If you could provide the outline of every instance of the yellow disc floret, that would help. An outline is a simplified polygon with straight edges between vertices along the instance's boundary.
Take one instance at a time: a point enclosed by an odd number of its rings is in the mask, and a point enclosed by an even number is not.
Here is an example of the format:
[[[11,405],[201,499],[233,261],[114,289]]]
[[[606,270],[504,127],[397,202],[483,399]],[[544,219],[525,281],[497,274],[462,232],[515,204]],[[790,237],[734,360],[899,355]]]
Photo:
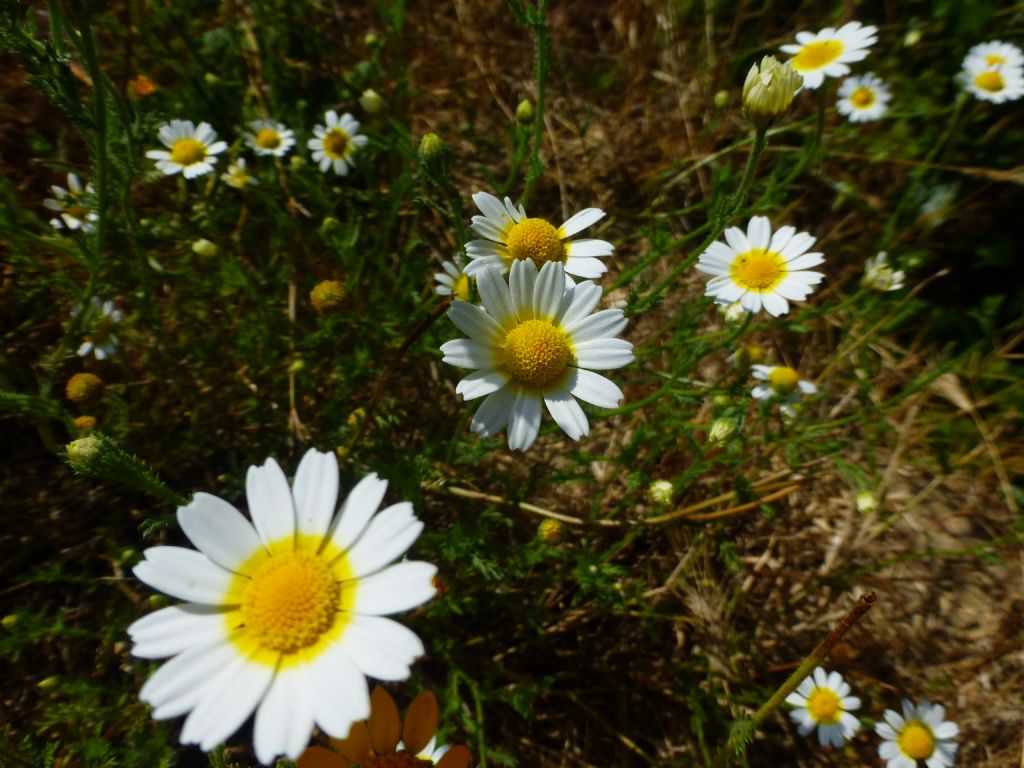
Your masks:
[[[461,274],[454,282],[452,289],[452,295],[456,298],[463,301],[469,301],[470,297],[470,280],[469,276],[465,274]]]
[[[986,71],[981,73],[976,76],[974,82],[976,86],[984,90],[995,93],[1001,91],[1005,88],[1005,83],[1000,71]]]
[[[776,366],[771,369],[768,374],[768,381],[773,391],[780,395],[790,394],[796,387],[799,380],[799,375],[793,368],[786,366]]]
[[[174,162],[182,166],[189,166],[203,161],[206,156],[206,148],[203,143],[195,139],[189,138],[176,140],[170,152],[170,159]]]
[[[507,236],[507,248],[512,259],[532,259],[539,268],[544,263],[550,261],[563,262],[567,255],[557,229],[544,219],[534,218],[527,218],[513,225]]]
[[[761,292],[769,291],[776,287],[787,274],[786,262],[779,253],[756,248],[737,255],[730,266],[730,275],[735,283],[746,290]]]
[[[876,100],[874,92],[872,89],[865,87],[859,87],[850,96],[850,101],[855,107],[863,109],[870,107]]]
[[[815,688],[807,698],[807,709],[811,717],[816,723],[830,725],[837,723],[842,712],[840,700],[835,692],[827,688]]]
[[[915,719],[906,724],[897,737],[897,744],[900,750],[908,757],[915,760],[930,758],[935,749],[936,740],[932,730],[922,722]]]
[[[323,145],[324,153],[329,157],[333,159],[344,159],[349,152],[350,140],[348,133],[339,128],[333,128],[323,138]]]
[[[992,53],[987,55],[985,59],[987,66],[993,66],[1002,65],[1006,63],[1006,58],[999,54]]]
[[[543,387],[553,382],[563,374],[572,358],[572,351],[565,333],[547,321],[539,320],[528,320],[518,325],[506,336],[504,348],[505,368],[514,380],[518,383],[536,387]]]
[[[278,132],[269,128],[263,128],[255,136],[255,144],[261,148],[271,150],[278,148],[281,143],[281,138]]]
[[[826,40],[809,43],[792,59],[792,67],[798,71],[811,71],[819,69],[836,60],[843,53],[844,45],[840,40]]]
[[[325,560],[312,553],[302,551],[269,557],[255,570],[244,594],[240,609],[244,624],[250,636],[264,649],[286,653],[292,653],[312,645],[334,624],[339,605],[341,588],[337,578]]]

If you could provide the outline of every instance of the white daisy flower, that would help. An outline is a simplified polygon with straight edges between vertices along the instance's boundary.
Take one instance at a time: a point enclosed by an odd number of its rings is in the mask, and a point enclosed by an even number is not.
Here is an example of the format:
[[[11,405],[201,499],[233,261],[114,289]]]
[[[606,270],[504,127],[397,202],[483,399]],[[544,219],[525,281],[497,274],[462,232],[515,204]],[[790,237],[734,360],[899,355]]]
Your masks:
[[[714,297],[718,303],[729,305],[737,301],[749,312],[758,312],[762,307],[773,317],[789,312],[789,300],[804,300],[812,291],[812,287],[822,281],[824,274],[806,269],[824,263],[822,253],[807,253],[817,239],[806,233],[797,233],[793,226],[784,226],[772,235],[769,218],[757,215],[749,221],[746,233],[734,226],[723,232],[727,243],[715,242],[698,258],[697,269],[714,276],[707,284],[705,295]]]
[[[247,168],[247,164],[245,158],[239,158],[228,165],[227,171],[221,175],[221,179],[230,186],[237,189],[243,189],[247,186],[259,184],[257,180],[250,174]]]
[[[759,364],[755,364],[751,366],[752,375],[758,380],[767,383],[757,385],[752,389],[751,393],[754,398],[760,400],[777,399],[781,401],[781,411],[786,415],[792,417],[796,415],[796,410],[793,406],[805,397],[817,393],[817,387],[812,382],[800,379],[797,370],[787,366],[770,366]]]
[[[66,228],[71,231],[80,230],[85,233],[93,232],[99,217],[95,211],[91,210],[91,200],[94,195],[94,188],[90,182],[83,187],[77,175],[73,173],[67,173],[68,189],[55,185],[50,186],[55,198],[46,198],[43,203],[44,207],[59,214],[48,222],[54,229],[61,230]]]
[[[250,131],[245,134],[245,142],[258,156],[268,156],[283,157],[295,144],[294,133],[282,124],[272,120],[257,120],[249,123]]]
[[[433,277],[436,283],[434,291],[437,295],[453,297],[467,302],[470,298],[472,285],[471,279],[456,261],[446,260],[441,265],[443,272],[435,273]]]
[[[880,79],[870,73],[845,79],[840,86],[838,93],[839,99],[836,107],[840,113],[847,116],[852,123],[878,120],[887,112],[891,94],[889,87]]]
[[[591,314],[601,298],[602,289],[589,281],[567,286],[562,263],[548,262],[538,271],[531,259],[513,261],[507,286],[497,268],[490,267],[478,272],[477,285],[483,308],[456,299],[448,311],[450,319],[471,338],[452,340],[441,346],[445,362],[458,367],[478,369],[459,382],[456,391],[468,400],[487,396],[472,419],[471,430],[486,438],[508,426],[508,448],[526,451],[534,442],[540,426],[542,401],[558,425],[575,441],[589,432],[589,423],[575,397],[602,408],[615,408],[623,397],[622,390],[608,379],[587,369],[607,370],[621,367],[633,361],[632,344],[616,337],[628,324],[621,309],[607,309]]]
[[[965,66],[969,63],[981,63],[983,68],[1008,67],[1014,67],[1019,68],[1024,67],[1024,53],[1021,49],[1014,45],[1000,41],[990,41],[973,46],[969,51],[965,59]]]
[[[887,262],[887,253],[883,251],[866,260],[862,283],[867,287],[875,291],[884,292],[900,290],[904,287],[905,273],[901,270],[894,270]]]
[[[528,217],[522,205],[516,207],[507,196],[503,203],[494,196],[484,192],[477,192],[472,199],[482,214],[472,218],[472,229],[486,240],[471,240],[465,247],[471,260],[465,271],[473,277],[488,266],[495,266],[504,274],[516,260],[532,259],[537,264],[556,262],[563,264],[566,274],[584,278],[598,278],[607,271],[607,266],[600,260],[614,253],[614,246],[606,241],[595,239],[567,240],[606,215],[598,208],[587,208],[575,214],[557,228],[544,219]]]
[[[964,62],[961,76],[967,91],[979,99],[997,104],[1018,99],[1024,96],[1024,69],[1021,65],[1005,64],[989,65],[984,58],[968,56]]]
[[[79,347],[76,353],[81,357],[92,355],[98,360],[103,360],[114,355],[120,343],[119,339],[113,331],[116,326],[123,318],[123,313],[117,309],[111,300],[102,301],[96,297],[92,297],[87,314],[97,316],[87,321],[91,324],[91,329],[83,335],[85,339]],[[71,317],[76,317],[78,313],[75,309]]]
[[[425,747],[415,756],[419,759],[427,761],[431,764],[437,765],[441,759],[450,749],[449,745],[437,745],[436,737],[432,737]]]
[[[819,743],[823,746],[831,745],[841,749],[845,740],[851,738],[859,728],[859,721],[850,712],[859,708],[861,704],[860,699],[850,695],[851,689],[838,672],[827,673],[823,668],[817,667],[810,676],[803,680],[795,691],[788,695],[785,702],[795,707],[790,712],[790,716],[797,725],[801,735],[806,736],[817,727]]]
[[[916,706],[905,698],[902,702],[902,716],[893,710],[886,710],[884,717],[885,722],[876,724],[876,731],[883,740],[879,747],[879,754],[886,762],[886,768],[916,768],[922,759],[928,768],[947,768],[954,765],[959,729],[955,723],[944,720],[945,711],[943,707],[925,700]]]
[[[252,522],[225,500],[198,492],[188,506],[177,509],[178,523],[198,550],[169,546],[149,548],[133,573],[148,585],[187,602],[156,611],[129,626],[134,655],[145,659],[171,657],[142,687],[139,698],[153,706],[156,720],[188,714],[179,738],[208,751],[234,733],[255,712],[253,741],[257,758],[266,765],[281,753],[294,760],[304,751],[315,724],[330,737],[344,738],[352,725],[370,714],[370,698],[365,675],[388,681],[408,678],[410,664],[425,651],[414,632],[383,616],[418,606],[433,596],[434,565],[404,560],[390,565],[410,547],[424,527],[406,501],[376,513],[388,484],[371,473],[354,487],[336,515],[340,472],[334,454],[308,450],[301,462],[291,488],[275,460],[249,468],[245,486]]]
[[[325,173],[332,168],[336,174],[344,176],[354,164],[353,155],[368,142],[367,136],[357,134],[361,124],[348,112],[339,117],[335,111],[331,110],[325,113],[325,125],[318,125],[314,127],[315,138],[308,140],[307,147],[313,151],[313,160],[319,164],[320,171]]]
[[[868,50],[877,40],[877,27],[865,26],[858,22],[852,21],[837,29],[829,27],[815,33],[801,32],[796,35],[797,43],[781,46],[782,51],[793,55],[791,62],[793,69],[803,77],[804,87],[815,89],[822,85],[826,76],[839,77],[849,74],[850,70],[847,64],[863,60],[868,54]]]
[[[160,127],[158,133],[159,140],[171,151],[159,150],[146,151],[146,157],[155,160],[157,168],[168,176],[181,172],[187,180],[210,173],[218,159],[214,156],[228,149],[226,142],[217,141],[217,134],[207,122],[200,122],[198,126],[187,120],[172,120]]]

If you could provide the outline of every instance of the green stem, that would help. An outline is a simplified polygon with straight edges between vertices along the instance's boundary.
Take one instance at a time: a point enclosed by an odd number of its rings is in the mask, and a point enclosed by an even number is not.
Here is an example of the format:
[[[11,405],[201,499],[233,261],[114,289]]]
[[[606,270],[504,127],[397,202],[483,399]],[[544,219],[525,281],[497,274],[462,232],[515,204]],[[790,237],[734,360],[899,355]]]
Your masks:
[[[103,250],[103,239],[106,223],[106,212],[109,195],[108,183],[107,140],[107,113],[105,95],[105,82],[99,65],[94,37],[90,23],[85,20],[80,30],[82,41],[82,51],[93,85],[94,106],[97,135],[96,142],[96,173],[97,211],[98,219],[95,232],[95,255],[97,268],[101,262]]]
[[[539,0],[536,9],[531,13],[533,17],[529,25],[533,37],[534,47],[534,73],[537,90],[537,101],[535,109],[532,143],[525,188],[520,203],[525,206],[528,202],[535,183],[543,173],[543,166],[540,159],[540,153],[543,136],[546,95],[546,82],[549,65],[549,44],[547,12],[548,8],[548,0]]]

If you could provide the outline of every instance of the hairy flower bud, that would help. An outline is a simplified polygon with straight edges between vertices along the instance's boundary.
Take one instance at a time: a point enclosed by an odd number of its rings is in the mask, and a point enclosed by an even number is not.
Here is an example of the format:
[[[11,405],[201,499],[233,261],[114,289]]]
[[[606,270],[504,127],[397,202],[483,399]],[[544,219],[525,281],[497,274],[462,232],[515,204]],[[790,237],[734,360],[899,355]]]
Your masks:
[[[104,383],[99,377],[91,373],[76,373],[68,380],[65,391],[68,399],[72,402],[80,404],[89,403],[99,399],[103,393]]]
[[[547,543],[557,543],[563,538],[565,527],[560,521],[553,519],[545,519],[538,527],[538,537],[543,541]]]
[[[214,257],[218,254],[219,250],[218,246],[209,240],[204,238],[200,238],[192,243],[191,247],[194,253],[204,258],[210,258]]]
[[[327,280],[319,283],[313,288],[310,294],[311,301],[317,312],[323,314],[335,311],[341,306],[344,298],[344,284],[337,280]]]
[[[665,480],[656,480],[649,485],[647,492],[648,498],[656,504],[663,506],[671,504],[674,493],[672,483]]]
[[[527,99],[523,99],[517,106],[515,112],[515,117],[518,122],[523,124],[527,124],[533,121],[535,114],[533,104]]]
[[[431,132],[423,136],[420,143],[418,153],[421,164],[428,175],[436,183],[443,183],[448,177],[450,172],[451,154],[450,148],[444,140],[435,133]]]
[[[802,77],[794,71],[790,62],[780,63],[772,56],[764,56],[759,66],[756,62],[748,72],[742,91],[743,105],[746,117],[754,123],[763,126],[785,113],[790,107],[794,97],[802,85]]]
[[[728,418],[719,418],[713,421],[708,436],[708,442],[714,444],[721,444],[727,442],[735,432],[736,428],[736,424],[735,420]]]
[[[384,111],[386,104],[383,98],[373,89],[364,90],[359,99],[359,103],[366,112],[371,115],[377,115]]]

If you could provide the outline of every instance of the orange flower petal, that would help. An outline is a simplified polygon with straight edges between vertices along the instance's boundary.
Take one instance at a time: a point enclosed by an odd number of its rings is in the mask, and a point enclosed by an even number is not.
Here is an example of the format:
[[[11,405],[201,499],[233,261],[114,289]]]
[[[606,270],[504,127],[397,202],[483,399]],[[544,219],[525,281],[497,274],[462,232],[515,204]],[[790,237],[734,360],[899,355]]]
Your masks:
[[[373,756],[372,743],[369,729],[366,721],[360,721],[352,725],[348,734],[345,739],[329,739],[332,746],[352,764],[361,765],[367,764]]]
[[[378,685],[371,694],[371,712],[368,724],[371,739],[374,751],[378,755],[394,754],[399,740],[400,719],[397,706],[392,697]]]
[[[433,693],[429,691],[422,691],[413,701],[406,712],[402,728],[402,739],[406,751],[413,755],[419,754],[426,746],[437,730],[439,715],[439,708],[437,700]]]
[[[317,746],[313,746],[306,749],[296,762],[297,768],[348,768],[348,762],[336,753],[328,749]]]
[[[448,750],[442,757],[437,764],[436,768],[467,768],[471,760],[471,754],[468,748],[463,745],[455,745]]]

